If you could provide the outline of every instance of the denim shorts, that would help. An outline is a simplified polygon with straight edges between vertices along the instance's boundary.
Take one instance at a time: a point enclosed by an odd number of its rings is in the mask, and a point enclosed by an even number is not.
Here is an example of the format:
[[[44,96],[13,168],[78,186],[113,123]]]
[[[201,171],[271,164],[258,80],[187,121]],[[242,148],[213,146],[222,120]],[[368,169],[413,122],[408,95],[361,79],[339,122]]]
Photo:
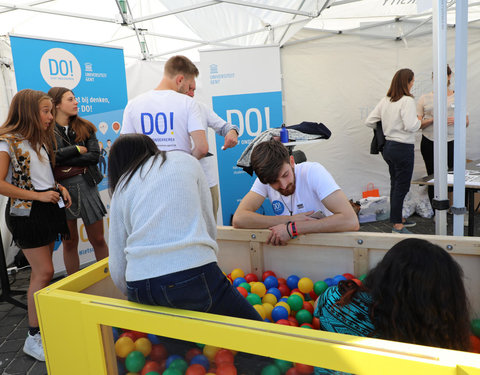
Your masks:
[[[260,316],[250,303],[233,287],[215,262],[206,265],[154,278],[137,281],[127,281],[127,295],[129,301],[150,305],[177,308],[256,320],[262,320]]]

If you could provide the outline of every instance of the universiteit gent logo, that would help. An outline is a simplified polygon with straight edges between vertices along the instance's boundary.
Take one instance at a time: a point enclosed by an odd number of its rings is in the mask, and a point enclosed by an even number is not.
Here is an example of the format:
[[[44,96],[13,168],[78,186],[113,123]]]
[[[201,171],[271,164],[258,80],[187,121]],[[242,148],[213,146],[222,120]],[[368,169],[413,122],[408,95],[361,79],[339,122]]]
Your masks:
[[[40,61],[40,69],[42,76],[48,85],[52,87],[59,86],[65,87],[72,90],[77,86],[80,81],[82,73],[79,62],[73,54],[67,50],[60,48],[52,48],[44,53]]]

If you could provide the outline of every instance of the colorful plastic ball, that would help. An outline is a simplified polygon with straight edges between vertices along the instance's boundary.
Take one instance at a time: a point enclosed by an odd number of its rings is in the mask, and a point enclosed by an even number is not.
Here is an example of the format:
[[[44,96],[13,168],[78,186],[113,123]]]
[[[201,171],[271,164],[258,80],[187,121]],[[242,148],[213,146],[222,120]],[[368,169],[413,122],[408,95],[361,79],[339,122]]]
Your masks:
[[[289,368],[285,374],[286,375],[300,375],[300,374],[296,368],[297,367],[291,367],[290,370]]]
[[[152,349],[152,344],[148,338],[142,337],[135,341],[135,350],[139,351],[146,357],[149,355]]]
[[[185,359],[189,364],[191,361],[191,359],[197,355],[202,354],[202,350],[201,350],[198,348],[192,348],[188,350],[185,355]]]
[[[281,284],[286,285],[287,283],[287,282],[285,278],[277,278],[277,280],[279,284],[279,285],[283,285]]]
[[[290,275],[287,279],[287,285],[291,290],[297,288],[299,279],[300,279],[298,276],[294,275]]]
[[[273,288],[277,288],[279,284],[277,278],[274,276],[269,276],[264,280],[264,284],[267,289]]]
[[[236,367],[232,364],[224,363],[225,364],[221,364],[217,367],[216,374],[217,375],[237,375],[237,371]]]
[[[287,302],[287,303],[293,311],[297,311],[301,309],[302,309],[303,303],[304,302],[302,298],[299,296],[295,294],[294,294],[290,296],[289,295]]]
[[[284,306],[287,311],[289,316],[291,312],[291,309],[287,302],[281,301],[279,302],[275,305],[275,307],[280,306]]]
[[[348,280],[342,275],[336,275],[333,279],[335,283],[336,286],[340,281],[343,281]]]
[[[123,374],[127,373],[127,371],[125,367],[124,362],[123,360],[117,360],[117,366],[118,374]]]
[[[314,329],[312,324],[308,323],[304,323],[300,325],[301,328]]]
[[[251,292],[258,295],[260,298],[264,296],[266,293],[266,289],[265,285],[261,282],[254,282],[251,288]]]
[[[313,288],[313,282],[310,278],[304,277],[305,278],[301,278],[298,282],[298,290],[299,288],[302,293],[309,293]]]
[[[206,344],[200,343],[196,343],[195,345],[200,348],[203,349],[205,345]]]
[[[120,333],[120,338],[124,337],[128,337],[134,342],[135,342],[137,338],[134,332],[132,331],[126,331],[121,334]]]
[[[362,281],[361,281],[358,279],[355,278],[351,280],[354,282],[359,286],[363,285],[362,284]]]
[[[359,280],[363,282],[364,279],[366,278],[367,274],[363,274],[359,277],[358,278]]]
[[[251,291],[251,285],[247,282],[243,282],[245,283],[242,283],[238,286],[242,287],[247,290],[248,293],[252,292]]]
[[[480,354],[480,338],[472,334],[471,336],[470,334],[470,339],[471,347],[470,351],[478,354],[479,352]]]
[[[304,323],[311,323],[312,321],[313,316],[312,315],[308,310],[302,309],[297,312],[296,316],[295,316],[300,325]]]
[[[289,326],[291,326],[291,324],[289,320],[287,319],[280,319],[275,322],[277,324]]]
[[[228,273],[227,278],[227,280],[231,283],[229,284],[233,284],[233,281],[230,273],[229,275]]]
[[[150,360],[147,360],[141,371],[140,375],[147,375],[148,373],[155,372],[161,374],[163,371],[162,367],[158,362]]]
[[[300,299],[303,305],[304,300],[305,300],[303,295],[299,292],[292,292],[288,298],[292,297],[293,296],[298,296]],[[287,302],[288,304],[288,300],[287,298]]]
[[[257,304],[253,305],[253,306],[258,313],[262,319],[262,320],[266,318],[266,313],[264,308],[263,305]]]
[[[288,310],[283,306],[276,306],[272,311],[271,315],[274,322],[277,322],[278,320],[285,319],[285,320],[288,318],[289,314]]]
[[[226,349],[220,349],[216,354],[214,359],[217,366],[223,363],[229,363],[233,364],[235,359],[233,354],[230,350]]]
[[[131,351],[133,352],[129,353],[125,359],[125,366],[128,371],[133,372],[137,372],[141,371],[146,362],[145,357],[140,351]]]
[[[133,341],[130,337],[124,336],[125,337],[120,337],[115,343],[115,350],[117,357],[122,358],[126,358],[128,354],[135,350],[135,345]]]
[[[275,272],[271,271],[272,270],[268,270],[264,272],[263,271],[262,277],[262,281],[264,281],[267,277],[272,276],[276,277],[276,276]]]
[[[205,345],[205,347],[203,349],[203,355],[208,358],[209,361],[213,361],[217,352],[218,352],[220,348],[210,345]]]
[[[152,345],[156,345],[161,343],[161,342],[160,338],[156,335],[152,334],[148,334],[147,337],[150,341]]]
[[[168,357],[168,353],[166,347],[162,344],[155,344],[157,345],[152,345],[152,347],[149,356],[150,359],[155,361],[160,362],[164,360]]]
[[[252,273],[248,273],[250,274],[245,275],[245,277],[244,277],[248,283],[250,282],[254,282],[258,281],[258,277],[254,274]]]
[[[251,293],[246,297],[246,299],[251,305],[262,304],[261,298],[257,294]]]
[[[177,369],[172,369],[168,368],[161,374],[164,375],[183,375],[183,373],[182,373]]]
[[[320,328],[320,323],[319,318],[315,317],[313,317],[312,320],[312,324],[314,329],[319,330]]]
[[[241,269],[237,268],[231,271],[231,277],[234,282],[238,277],[242,277],[242,279],[245,275],[244,271]]]
[[[261,375],[281,375],[281,372],[279,368],[273,364],[272,364],[264,367],[261,372]]]
[[[335,284],[333,278],[328,278],[324,279],[324,281],[327,285],[328,287],[336,285]]]
[[[238,286],[236,289],[239,291],[241,295],[245,298],[248,296],[248,292],[244,287]]]
[[[263,303],[262,306],[263,306],[265,311],[265,315],[266,319],[271,320],[272,318],[272,313],[274,306],[272,304],[268,303]]]
[[[277,299],[278,300],[282,297],[282,293],[280,291],[277,287],[273,288],[269,288],[267,291],[267,293],[275,295],[275,296]]]
[[[246,282],[245,278],[241,277],[237,277],[233,282],[232,286],[237,287],[241,285],[239,284],[245,283],[246,283]]]
[[[480,337],[480,319],[473,319],[471,322],[471,330],[475,336]]]
[[[318,298],[318,296],[314,291],[313,289],[312,291],[310,291],[309,295],[311,300],[315,300],[314,301]]]
[[[182,359],[181,355],[173,354],[169,356],[166,361],[166,367],[169,368],[172,362],[178,359]]]
[[[302,308],[308,311],[312,314],[314,313],[314,309],[312,303],[308,302],[304,302],[302,306]]]
[[[328,284],[324,281],[317,281],[314,285],[314,293],[318,296],[322,295],[324,291],[328,288]]]
[[[113,341],[116,342],[120,336],[122,332],[121,333],[121,329],[114,327],[112,327]]]
[[[289,316],[287,320],[290,322],[290,325],[297,327],[299,326],[298,322],[295,317],[291,316]]]
[[[203,366],[208,372],[210,365],[209,359],[204,355],[202,354],[199,354],[192,358],[190,362],[190,365],[195,364],[199,364]]]
[[[284,374],[287,370],[293,366],[292,362],[280,359],[274,359],[274,365],[280,370],[281,374]]]
[[[193,364],[188,367],[185,373],[185,375],[204,375],[206,374],[206,370],[202,365],[198,364]]]
[[[133,334],[135,338],[134,342],[135,341],[139,338],[143,337],[147,338],[148,334],[143,332],[135,331],[129,331]]]
[[[313,373],[314,371],[314,367],[309,365],[297,363],[295,363],[295,367],[300,375],[308,375]]]
[[[168,368],[176,369],[182,373],[183,374],[186,370],[188,368],[188,364],[184,359],[180,358],[178,358],[171,362]]]
[[[161,373],[156,371],[149,371],[148,373],[142,374],[141,372],[141,375],[161,375]]]
[[[267,303],[272,305],[272,306],[276,304],[277,302],[278,301],[276,296],[270,293],[266,293],[262,298],[262,302],[263,304]]]
[[[279,291],[281,292],[281,296],[289,296],[290,294],[290,288],[285,284],[280,284],[278,287]]]
[[[344,273],[343,275],[346,279],[350,280],[355,278],[355,277],[353,274],[349,273]]]

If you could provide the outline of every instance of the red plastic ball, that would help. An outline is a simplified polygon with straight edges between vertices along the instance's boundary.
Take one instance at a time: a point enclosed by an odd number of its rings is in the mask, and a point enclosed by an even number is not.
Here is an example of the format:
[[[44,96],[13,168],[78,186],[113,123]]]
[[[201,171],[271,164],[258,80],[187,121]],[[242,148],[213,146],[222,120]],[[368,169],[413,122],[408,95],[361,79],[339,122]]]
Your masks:
[[[276,321],[276,324],[287,325],[287,326],[291,326],[290,321],[286,319],[280,319]]]
[[[166,348],[163,344],[155,344],[157,345],[152,345],[152,348],[148,357],[152,360],[160,363],[165,360],[168,356],[168,352]]]
[[[216,375],[237,375],[237,370],[235,366],[232,364],[225,363],[218,365],[216,371]]]
[[[307,328],[314,329],[313,325],[309,323],[302,323],[300,327],[305,328]]]
[[[354,279],[356,277],[350,273],[344,273],[343,276],[348,280]]]
[[[189,349],[185,355],[185,359],[189,364],[191,360],[191,359],[197,355],[202,354],[203,354],[203,351],[199,348],[191,348],[193,349]]]
[[[313,373],[314,371],[314,367],[309,365],[297,363],[295,363],[295,367],[300,375],[308,375]]]
[[[359,286],[363,285],[362,284],[362,281],[358,279],[355,278],[351,280],[353,281]]]
[[[471,346],[471,350],[469,351],[476,353],[480,353],[480,338],[472,334],[470,337]]]
[[[245,275],[245,277],[244,277],[247,282],[248,283],[252,282],[256,282],[258,281],[258,277],[254,274],[252,273],[248,273],[250,274]]]
[[[314,291],[313,289],[312,291],[310,291],[309,295],[312,300],[316,300],[318,297],[318,296]]]
[[[220,364],[227,363],[233,364],[234,362],[234,356],[232,352],[230,350],[226,349],[221,349],[216,353],[215,358],[215,363],[216,363],[218,367]]]
[[[185,375],[204,375],[206,374],[206,370],[205,367],[199,364],[193,364],[188,367],[185,373]]]
[[[303,305],[303,309],[307,310],[308,311],[312,314],[313,314],[314,310],[313,305],[309,302],[304,302]]]
[[[144,337],[147,338],[148,334],[143,332],[135,331],[129,331],[133,333],[135,337],[135,338],[134,342],[135,341],[140,338]]]
[[[278,288],[280,291],[282,296],[288,296],[290,295],[290,291],[289,287],[285,284],[279,284]]]
[[[134,343],[136,340],[135,333],[132,331],[128,331],[123,333],[118,337],[129,337]]]
[[[240,293],[245,299],[248,295],[248,291],[243,287],[238,286],[237,289]]]
[[[298,322],[295,317],[291,316],[290,317],[289,315],[288,320],[292,326],[296,326],[297,327],[299,326]]]
[[[277,278],[278,284],[281,285],[286,285],[287,283],[286,279],[284,278]]]
[[[286,375],[300,375],[300,374],[296,368],[297,367],[293,367],[289,368],[285,374]]]
[[[162,366],[157,362],[156,361],[148,360],[145,364],[141,371],[140,375],[145,375],[149,372],[154,371],[160,374],[163,372]]]
[[[268,271],[263,272],[262,277],[262,281],[263,281],[269,276],[275,276],[276,278],[276,274],[272,271],[270,270],[266,270]]]
[[[320,328],[320,323],[319,318],[315,317],[314,318],[313,316],[312,321],[313,328],[319,330]]]

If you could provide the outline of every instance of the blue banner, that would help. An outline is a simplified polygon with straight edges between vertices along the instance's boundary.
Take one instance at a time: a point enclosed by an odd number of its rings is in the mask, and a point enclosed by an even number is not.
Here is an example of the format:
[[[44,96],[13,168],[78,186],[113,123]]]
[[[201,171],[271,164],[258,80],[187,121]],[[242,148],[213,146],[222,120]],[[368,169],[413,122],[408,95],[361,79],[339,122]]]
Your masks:
[[[240,130],[238,139],[239,145],[227,151],[222,151],[221,147],[224,142],[223,137],[216,135],[217,152],[220,183],[220,191],[222,199],[223,225],[231,225],[231,218],[244,195],[250,190],[255,178],[244,172],[242,168],[236,166],[237,162],[247,145],[251,143],[253,139],[264,131],[270,128],[280,127],[283,121],[282,108],[282,92],[270,92],[234,95],[212,97],[213,109],[217,114],[228,122],[238,126]],[[261,214],[274,215],[270,202],[266,200],[259,211]]]

